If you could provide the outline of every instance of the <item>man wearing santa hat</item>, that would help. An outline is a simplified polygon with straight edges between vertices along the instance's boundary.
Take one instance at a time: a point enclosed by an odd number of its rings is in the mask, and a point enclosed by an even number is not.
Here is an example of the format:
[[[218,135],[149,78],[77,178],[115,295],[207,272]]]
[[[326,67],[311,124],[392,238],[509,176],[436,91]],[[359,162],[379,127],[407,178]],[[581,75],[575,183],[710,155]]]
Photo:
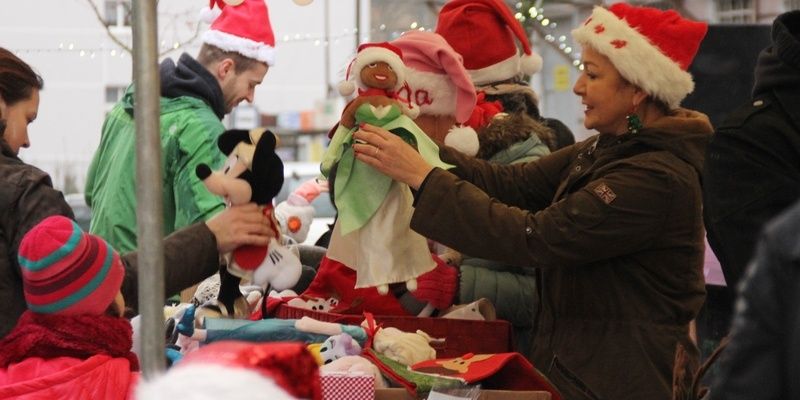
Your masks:
[[[195,174],[196,165],[207,164],[216,170],[224,161],[224,156],[216,147],[217,137],[225,130],[220,120],[242,101],[254,101],[254,88],[261,83],[276,57],[275,40],[265,0],[211,0],[209,9],[204,10],[203,19],[213,20],[209,30],[202,35],[203,44],[196,59],[185,53],[176,62],[168,58],[160,64],[161,95],[160,118],[164,194],[163,226],[165,235],[195,222],[205,220],[225,208],[220,198],[208,192]],[[134,118],[134,86],[130,85],[123,97],[108,114],[104,123],[100,144],[91,163],[85,191],[87,203],[93,210],[91,232],[105,238],[118,251],[127,252],[137,248],[136,225],[135,135]]]

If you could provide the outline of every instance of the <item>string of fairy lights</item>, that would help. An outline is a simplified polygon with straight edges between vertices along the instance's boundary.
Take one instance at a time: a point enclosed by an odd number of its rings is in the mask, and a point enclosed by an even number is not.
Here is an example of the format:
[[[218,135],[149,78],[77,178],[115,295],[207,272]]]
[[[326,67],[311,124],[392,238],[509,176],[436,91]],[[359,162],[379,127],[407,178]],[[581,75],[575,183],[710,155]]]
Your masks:
[[[124,57],[129,56],[125,50],[118,46],[111,44],[101,44],[94,46],[83,46],[79,45],[74,42],[59,42],[57,46],[36,48],[24,48],[12,49],[16,54],[43,53],[73,53],[80,57],[87,57],[92,59],[102,54],[106,54],[112,57]],[[345,28],[339,33],[327,35],[305,33],[285,34],[276,38],[279,45],[283,44],[306,43],[310,43],[316,46],[334,46],[343,43],[352,43],[346,39],[350,39],[360,31],[357,28]],[[178,50],[193,43],[182,43],[178,41],[170,41],[162,40],[159,47],[161,51],[174,50]],[[371,30],[372,33],[387,30],[386,24],[382,24],[377,28]],[[364,36],[362,41],[368,41],[370,36]],[[418,29],[425,30],[423,27]]]
[[[545,41],[555,49],[576,68],[583,71],[583,66],[580,59],[580,54],[568,40],[567,36],[559,33],[557,29],[558,23],[554,21],[545,14],[543,8],[535,5],[537,2],[528,0],[515,3],[516,12],[514,16],[526,29],[527,32],[535,31],[541,35]]]
[[[556,31],[559,24],[546,16],[542,7],[535,7],[536,1],[519,1],[515,5],[515,18],[525,27],[528,32],[535,31],[575,67],[582,70],[583,66],[580,60],[580,53],[570,44],[566,35],[560,34]],[[431,31],[432,27],[427,28],[416,22],[412,22],[409,26],[398,29],[390,29],[385,23],[371,29],[366,35],[357,28],[345,28],[338,32],[327,36],[323,34],[300,33],[286,34],[276,37],[278,44],[303,44],[310,43],[316,47],[320,46],[327,47],[346,43],[350,45],[355,35],[363,34],[362,42],[369,41],[371,35],[377,33],[391,33],[392,38],[398,37],[402,32],[410,30]],[[72,53],[79,57],[92,60],[103,54],[111,57],[124,58],[130,56],[126,50],[112,43],[103,43],[93,46],[78,45],[74,42],[62,42],[55,46],[51,47],[12,49],[17,55],[43,53]],[[161,53],[180,50],[184,47],[192,45],[194,41],[185,42],[161,40],[160,45]]]

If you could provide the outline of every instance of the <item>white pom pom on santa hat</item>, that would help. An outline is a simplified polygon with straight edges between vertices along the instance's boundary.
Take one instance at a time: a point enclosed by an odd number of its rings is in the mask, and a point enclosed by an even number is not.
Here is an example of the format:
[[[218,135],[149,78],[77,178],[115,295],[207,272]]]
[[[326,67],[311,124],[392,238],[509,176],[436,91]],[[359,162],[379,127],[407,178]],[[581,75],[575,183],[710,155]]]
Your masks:
[[[244,2],[244,0],[209,0],[209,6],[203,8],[200,12],[200,20],[208,24],[213,23],[221,14],[223,9],[226,5],[231,6],[237,6]]]
[[[337,86],[338,92],[343,96],[348,96],[352,95],[355,91],[355,85],[352,81],[348,80],[344,80],[344,81],[339,82]]]
[[[542,57],[538,53],[531,52],[531,54],[522,54],[520,62],[520,68],[523,73],[527,75],[531,75],[541,70],[542,69],[543,61]]]
[[[204,7],[200,10],[199,19],[203,22],[207,24],[211,24],[217,18],[221,15],[221,9],[217,8]]]
[[[475,130],[468,126],[453,126],[444,139],[444,144],[457,150],[469,156],[475,156],[478,152],[480,146],[477,134]]]

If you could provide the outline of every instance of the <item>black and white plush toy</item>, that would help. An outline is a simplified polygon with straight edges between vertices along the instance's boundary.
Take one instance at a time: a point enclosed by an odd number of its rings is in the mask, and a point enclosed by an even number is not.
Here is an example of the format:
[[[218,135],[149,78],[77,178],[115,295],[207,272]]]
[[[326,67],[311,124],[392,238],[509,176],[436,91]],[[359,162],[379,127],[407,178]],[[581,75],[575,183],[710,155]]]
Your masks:
[[[275,219],[272,201],[283,185],[283,163],[275,152],[277,140],[272,132],[262,129],[251,130],[228,130],[218,138],[218,148],[229,157],[220,171],[213,171],[206,165],[202,164],[197,167],[196,173],[210,192],[222,196],[227,206],[241,205],[250,202],[258,204],[268,218],[276,238],[281,238],[280,228]],[[227,267],[220,270],[220,287],[217,304],[222,315],[241,317],[246,317],[250,310],[239,289],[240,279],[245,279],[267,291],[271,288],[279,291],[291,288],[298,282],[302,271],[301,263],[297,255],[273,238],[267,246],[243,246],[226,255]]]

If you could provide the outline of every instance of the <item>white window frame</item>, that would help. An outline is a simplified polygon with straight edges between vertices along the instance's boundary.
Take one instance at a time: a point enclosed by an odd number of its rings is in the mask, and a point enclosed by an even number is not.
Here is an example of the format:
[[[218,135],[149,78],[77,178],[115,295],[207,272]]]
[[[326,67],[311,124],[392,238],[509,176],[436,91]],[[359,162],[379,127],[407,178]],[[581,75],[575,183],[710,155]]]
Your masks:
[[[103,0],[103,9],[105,13],[105,25],[119,28],[130,27],[132,17],[129,15],[132,6],[131,4],[131,0]]]
[[[756,0],[715,0],[715,4],[717,13],[717,20],[721,23],[756,23]]]

